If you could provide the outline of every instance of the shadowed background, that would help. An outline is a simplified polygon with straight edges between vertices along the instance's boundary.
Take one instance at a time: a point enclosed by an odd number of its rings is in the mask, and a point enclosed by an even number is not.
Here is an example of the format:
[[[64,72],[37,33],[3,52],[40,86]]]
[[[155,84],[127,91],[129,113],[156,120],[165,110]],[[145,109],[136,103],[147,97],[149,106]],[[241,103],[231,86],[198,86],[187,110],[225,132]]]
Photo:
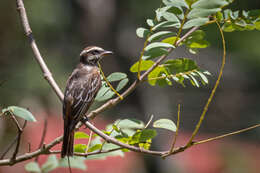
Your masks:
[[[54,1],[26,0],[25,5],[32,29],[38,45],[44,58],[59,86],[64,89],[66,80],[79,60],[79,53],[85,46],[96,45],[115,52],[114,56],[104,59],[101,63],[106,75],[116,71],[120,71],[128,74],[131,82],[135,79],[135,75],[129,72],[130,66],[137,61],[144,41],[135,36],[136,27],[145,26],[145,19],[154,17],[154,10],[160,6],[160,0],[126,0],[122,1],[116,0],[77,0],[71,1],[58,0]],[[41,135],[43,116],[48,116],[49,124],[58,124],[59,129],[49,128],[48,133],[53,139],[62,133],[61,104],[56,96],[42,76],[39,66],[33,58],[32,52],[22,30],[16,9],[15,1],[1,0],[0,5],[1,14],[0,19],[0,107],[2,108],[12,105],[28,107],[37,118],[39,124],[32,131],[38,128],[38,133],[34,136]],[[259,123],[260,70],[260,51],[259,47],[260,37],[259,31],[225,33],[227,42],[228,56],[223,79],[200,131],[203,138],[219,135]],[[141,86],[127,98],[115,107],[103,113],[95,122],[112,122],[118,118],[135,118],[147,121],[152,114],[158,119],[163,117],[173,119],[176,123],[177,117],[177,104],[181,103],[181,134],[179,144],[183,144],[195,126],[218,73],[222,55],[220,35],[215,25],[205,28],[207,40],[211,42],[211,48],[200,51],[198,55],[190,55],[185,48],[179,48],[170,56],[176,58],[184,57],[194,58],[202,68],[209,71],[213,74],[210,78],[210,85],[199,89],[188,86],[184,88],[177,84],[170,87],[152,87],[147,84]],[[229,138],[217,143],[212,142],[208,145],[201,145],[164,161],[157,158],[139,154],[135,155],[144,164],[138,164],[138,169],[134,172],[178,172],[182,173],[195,171],[198,166],[198,172],[218,172],[231,173],[240,171],[252,173],[256,172],[258,163],[254,163],[257,152],[259,154],[260,128],[252,131]],[[5,118],[0,119],[0,154],[6,146],[14,137],[16,130],[12,124]],[[169,146],[171,134],[160,130],[159,134],[155,140],[153,148],[160,149],[165,149]],[[260,2],[256,0],[242,1],[238,0],[232,5],[232,9],[241,9],[248,10],[260,8]],[[211,168],[201,169],[210,165],[215,165]],[[24,139],[24,147],[26,148],[27,139]],[[30,138],[30,142],[34,143],[34,138]],[[137,167],[137,163],[133,162],[133,167]],[[95,108],[102,103],[96,103]],[[25,132],[30,136],[30,131]]]

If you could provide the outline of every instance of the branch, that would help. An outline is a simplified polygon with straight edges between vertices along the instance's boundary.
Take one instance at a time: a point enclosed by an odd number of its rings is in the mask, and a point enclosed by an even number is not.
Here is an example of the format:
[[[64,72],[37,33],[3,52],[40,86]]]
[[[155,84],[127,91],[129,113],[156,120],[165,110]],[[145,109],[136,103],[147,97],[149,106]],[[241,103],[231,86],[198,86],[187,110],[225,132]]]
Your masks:
[[[39,65],[43,73],[44,77],[50,85],[55,92],[58,97],[62,102],[63,99],[63,94],[59,87],[52,76],[52,75],[41,55],[35,40],[33,36],[32,31],[30,27],[26,12],[24,5],[23,0],[16,0],[17,9],[19,13],[23,28],[26,35],[27,36],[31,47],[35,58]]]
[[[42,148],[30,153],[26,153],[20,156],[16,157],[14,161],[12,162],[11,163],[11,159],[8,159],[0,160],[0,166],[5,165],[12,165],[16,163],[31,159],[42,154],[49,154],[49,150],[54,146],[60,143],[61,142],[63,137],[61,136],[57,138],[53,141],[47,145],[46,144],[45,148]]]
[[[38,149],[39,149],[43,147],[44,149],[45,143],[44,145],[44,140],[46,136],[48,121],[47,123],[47,118],[45,118],[44,122],[44,126],[42,134],[41,141],[40,141]],[[38,160],[38,155],[35,159],[35,162],[39,161]]]
[[[222,40],[223,48],[223,53],[222,62],[219,74],[216,82],[213,89],[212,90],[210,95],[205,106],[204,107],[203,111],[200,117],[200,119],[196,126],[194,131],[193,132],[191,137],[186,145],[188,146],[192,144],[193,142],[193,140],[198,132],[199,129],[203,121],[208,110],[208,108],[210,104],[211,103],[214,96],[218,87],[223,74],[224,66],[225,68],[226,56],[226,46],[224,34],[221,28],[221,27],[217,21],[216,22],[216,23],[220,32]]]
[[[22,128],[21,128],[17,120],[13,114],[11,114],[11,117],[15,124],[16,124],[18,132],[17,141],[16,147],[11,158],[11,163],[15,161],[17,155],[19,150],[21,138],[21,136],[25,127],[26,127],[27,122],[26,119]]]

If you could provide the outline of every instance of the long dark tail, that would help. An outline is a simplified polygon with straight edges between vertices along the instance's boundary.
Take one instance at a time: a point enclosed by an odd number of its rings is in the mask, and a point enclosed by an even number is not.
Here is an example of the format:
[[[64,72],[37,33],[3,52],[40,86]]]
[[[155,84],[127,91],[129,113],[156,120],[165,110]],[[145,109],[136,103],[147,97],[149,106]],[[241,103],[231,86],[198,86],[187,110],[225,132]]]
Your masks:
[[[64,129],[64,134],[62,148],[61,153],[61,157],[64,158],[66,156],[73,156],[73,152],[74,140],[74,130],[70,131],[70,129],[69,128],[65,126]]]

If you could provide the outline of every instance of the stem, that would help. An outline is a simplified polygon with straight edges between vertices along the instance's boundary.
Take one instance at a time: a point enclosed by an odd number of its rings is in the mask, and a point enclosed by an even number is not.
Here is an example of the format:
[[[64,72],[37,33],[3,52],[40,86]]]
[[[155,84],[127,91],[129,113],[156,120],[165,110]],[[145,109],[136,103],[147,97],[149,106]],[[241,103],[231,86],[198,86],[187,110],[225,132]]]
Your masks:
[[[204,107],[203,111],[200,117],[200,119],[196,126],[195,130],[193,132],[191,137],[186,145],[187,146],[189,147],[192,144],[193,140],[198,132],[199,129],[204,119],[207,112],[209,106],[212,101],[213,98],[216,92],[216,90],[218,87],[223,74],[224,66],[225,68],[226,56],[226,45],[224,35],[222,30],[221,27],[217,21],[216,22],[216,23],[220,32],[222,40],[223,48],[223,54],[222,63],[218,77],[218,78],[211,93],[205,106]]]

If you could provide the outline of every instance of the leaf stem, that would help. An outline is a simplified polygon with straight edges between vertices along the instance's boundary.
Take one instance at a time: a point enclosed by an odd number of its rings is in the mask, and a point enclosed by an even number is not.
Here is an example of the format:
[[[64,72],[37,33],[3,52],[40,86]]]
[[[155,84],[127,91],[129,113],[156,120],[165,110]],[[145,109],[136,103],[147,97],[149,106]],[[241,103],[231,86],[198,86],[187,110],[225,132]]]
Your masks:
[[[100,63],[98,63],[99,68],[102,76],[106,83],[115,94],[119,96],[118,97],[122,100],[123,100],[123,96],[120,95],[113,87],[107,79],[104,74],[101,67]]]
[[[223,54],[222,63],[218,77],[218,78],[211,93],[205,106],[204,107],[203,111],[200,117],[200,119],[196,126],[195,130],[193,132],[191,137],[186,145],[188,148],[193,142],[193,140],[198,132],[199,129],[203,121],[208,110],[208,108],[216,92],[216,90],[218,87],[223,74],[224,66],[225,68],[226,56],[226,44],[224,35],[220,25],[216,20],[216,23],[221,35],[223,47]]]

